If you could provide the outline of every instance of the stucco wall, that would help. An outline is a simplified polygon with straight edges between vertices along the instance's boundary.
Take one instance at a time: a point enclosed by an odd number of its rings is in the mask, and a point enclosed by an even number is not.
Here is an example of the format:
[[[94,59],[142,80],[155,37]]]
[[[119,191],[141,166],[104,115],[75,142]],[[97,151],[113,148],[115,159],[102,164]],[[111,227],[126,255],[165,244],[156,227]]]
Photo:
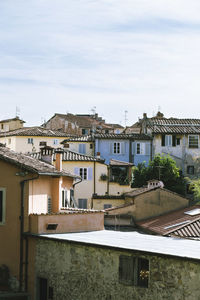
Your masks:
[[[68,142],[69,146],[70,147],[65,149],[67,150],[71,150],[69,151],[78,152],[79,154],[79,144],[85,144],[86,151],[83,154],[91,156],[95,155],[94,154],[94,143],[92,142],[70,142],[72,141]],[[90,148],[90,146],[92,143],[92,148]]]
[[[41,141],[42,142],[46,142],[47,146],[53,147],[54,148],[58,148],[58,147],[62,148],[63,146],[64,145],[60,144],[66,137],[57,137],[29,136],[10,136],[6,137],[0,137],[0,142],[5,144],[6,142],[6,147],[7,147],[14,151],[24,153],[33,152],[35,151],[36,152],[40,151],[41,146],[39,145]],[[33,138],[33,146],[32,144],[28,144],[28,138]],[[58,142],[55,146],[54,141],[54,140],[58,140]],[[9,142],[10,140],[10,144]]]
[[[162,189],[157,189],[157,190],[142,194],[135,197],[134,202],[135,206],[135,210],[134,217],[137,221],[155,216],[162,215],[162,214],[182,208],[187,207],[189,203],[187,199],[182,197],[177,194],[166,191]],[[127,198],[126,200],[132,200]]]
[[[124,204],[124,199],[111,199],[107,198],[109,199],[93,199],[93,208],[97,210],[103,210],[104,208],[104,204],[109,204],[113,206],[111,207],[116,207],[120,205]]]
[[[76,300],[102,299],[109,300],[115,299],[156,300],[164,299],[177,300],[200,300],[199,286],[200,278],[200,263],[184,259],[170,258],[166,256],[149,255],[142,253],[137,253],[125,250],[121,251],[113,249],[82,245],[72,243],[38,239],[36,249],[36,277],[43,277],[48,279],[48,285],[53,288],[54,296],[54,300],[63,300],[67,299]],[[145,288],[119,283],[119,255],[125,255],[148,259],[150,266],[149,287]]]

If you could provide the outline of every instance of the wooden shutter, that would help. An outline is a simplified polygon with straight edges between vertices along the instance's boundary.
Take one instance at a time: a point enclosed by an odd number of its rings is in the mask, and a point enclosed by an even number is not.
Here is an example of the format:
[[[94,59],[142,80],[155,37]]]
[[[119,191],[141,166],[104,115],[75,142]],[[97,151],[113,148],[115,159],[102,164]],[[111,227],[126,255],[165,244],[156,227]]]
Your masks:
[[[86,154],[86,144],[82,144],[82,154]]]
[[[175,147],[176,145],[176,135],[173,135],[172,138],[172,146]]]
[[[162,135],[161,146],[165,146],[165,135]]]
[[[121,143],[121,154],[125,154],[125,142],[121,142],[120,145]]]
[[[110,154],[113,154],[113,149],[114,145],[113,142],[110,142]]]
[[[75,167],[74,170],[74,174],[80,176],[80,172],[78,167]]]
[[[150,143],[148,142],[146,143],[145,144],[145,155],[150,155],[151,150],[150,145]]]
[[[93,170],[90,166],[88,169],[88,180],[92,180],[92,176]]]
[[[135,152],[136,148],[136,142],[132,142],[132,154],[135,155],[135,154],[136,150]]]

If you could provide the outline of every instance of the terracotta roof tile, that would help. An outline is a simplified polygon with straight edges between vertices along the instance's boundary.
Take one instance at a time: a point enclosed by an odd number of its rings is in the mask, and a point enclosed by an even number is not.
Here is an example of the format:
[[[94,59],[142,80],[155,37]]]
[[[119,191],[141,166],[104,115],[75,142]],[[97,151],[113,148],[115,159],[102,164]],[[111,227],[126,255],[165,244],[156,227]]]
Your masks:
[[[75,136],[56,130],[47,129],[42,127],[25,127],[18,129],[10,131],[9,131],[5,133],[4,132],[0,133],[0,136],[5,136],[6,133],[6,136],[40,136],[57,137],[66,137]]]

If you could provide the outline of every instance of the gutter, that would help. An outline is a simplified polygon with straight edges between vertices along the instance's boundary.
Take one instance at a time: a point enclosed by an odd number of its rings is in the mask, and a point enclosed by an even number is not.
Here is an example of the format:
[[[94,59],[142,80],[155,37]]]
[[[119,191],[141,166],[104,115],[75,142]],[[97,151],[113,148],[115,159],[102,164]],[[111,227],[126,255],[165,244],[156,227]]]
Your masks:
[[[23,241],[24,239],[24,197],[24,189],[25,183],[31,181],[35,180],[39,178],[39,174],[36,175],[38,176],[20,181],[21,193],[21,205],[20,218],[19,216],[20,222],[20,257],[19,274],[19,278],[20,284],[19,289],[22,293],[23,289],[23,267],[24,249]],[[26,253],[25,272],[25,291],[27,291],[28,281],[28,252],[27,254],[28,248],[28,239],[26,239]]]

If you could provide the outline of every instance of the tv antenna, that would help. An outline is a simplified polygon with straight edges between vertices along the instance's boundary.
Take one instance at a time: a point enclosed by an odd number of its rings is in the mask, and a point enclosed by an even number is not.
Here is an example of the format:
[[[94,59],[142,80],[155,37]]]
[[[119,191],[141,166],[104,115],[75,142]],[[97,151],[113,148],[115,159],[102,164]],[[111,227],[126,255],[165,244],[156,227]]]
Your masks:
[[[128,120],[127,116],[128,112],[129,111],[125,110],[125,120],[124,118],[125,122],[125,128]]]
[[[20,113],[20,109],[17,105],[16,108],[16,117],[18,117],[19,119]]]

